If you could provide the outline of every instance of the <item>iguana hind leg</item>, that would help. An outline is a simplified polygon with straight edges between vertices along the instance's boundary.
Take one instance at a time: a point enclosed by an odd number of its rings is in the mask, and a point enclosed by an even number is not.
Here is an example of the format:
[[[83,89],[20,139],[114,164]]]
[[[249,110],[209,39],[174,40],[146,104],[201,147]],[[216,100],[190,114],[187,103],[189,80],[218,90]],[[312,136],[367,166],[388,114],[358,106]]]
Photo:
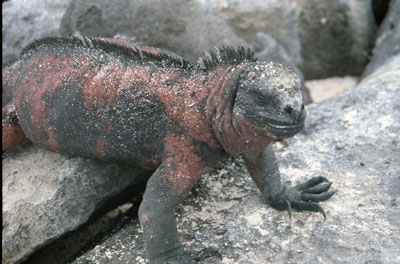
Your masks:
[[[8,104],[2,107],[2,151],[10,150],[26,143],[29,141],[23,131],[19,124],[17,115],[15,107],[13,104]]]

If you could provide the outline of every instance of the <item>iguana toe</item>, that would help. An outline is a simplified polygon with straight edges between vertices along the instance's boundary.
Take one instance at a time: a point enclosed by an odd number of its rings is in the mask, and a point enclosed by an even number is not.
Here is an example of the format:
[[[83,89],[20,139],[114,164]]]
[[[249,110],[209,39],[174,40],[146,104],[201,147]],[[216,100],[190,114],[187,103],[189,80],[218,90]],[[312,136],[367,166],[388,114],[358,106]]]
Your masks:
[[[154,264],[189,264],[202,263],[205,259],[212,258],[222,259],[222,256],[218,249],[211,247],[207,247],[209,248],[204,248],[203,250],[197,251],[181,251],[177,254],[166,259],[152,262],[150,263]]]
[[[292,207],[297,209],[301,211],[310,211],[319,212],[324,216],[324,220],[326,220],[326,214],[324,210],[316,203],[312,202],[296,201],[292,201],[291,203]]]
[[[312,187],[307,188],[302,192],[306,193],[313,194],[318,194],[324,192],[325,192],[331,187],[332,183],[333,182],[329,182],[329,183],[319,185]]]
[[[290,218],[291,218],[291,214],[292,208],[302,211],[307,211],[320,212],[326,220],[326,214],[320,206],[318,202],[327,200],[333,196],[337,191],[328,191],[332,184],[325,178],[321,176],[319,177],[315,177],[309,180],[304,183],[299,184],[294,187],[290,188],[285,187],[280,194],[270,198],[271,204],[273,207],[279,210],[287,210]],[[324,182],[329,182],[325,184],[320,184]]]
[[[321,183],[325,182],[329,182],[325,177],[319,176],[317,177],[312,178],[304,183],[300,184],[299,183],[296,187],[297,190],[304,190],[308,188],[313,187],[320,184]]]

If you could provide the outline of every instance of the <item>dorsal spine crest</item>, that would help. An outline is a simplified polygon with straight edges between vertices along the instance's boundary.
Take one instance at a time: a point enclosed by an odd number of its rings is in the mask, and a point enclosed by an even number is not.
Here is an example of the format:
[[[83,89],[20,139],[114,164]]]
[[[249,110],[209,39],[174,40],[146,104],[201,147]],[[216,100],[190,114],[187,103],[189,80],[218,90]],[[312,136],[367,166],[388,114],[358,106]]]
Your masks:
[[[191,63],[181,58],[174,57],[161,51],[158,53],[154,53],[143,50],[134,46],[130,47],[123,44],[107,41],[107,39],[95,38],[83,36],[73,36],[71,37],[48,37],[37,40],[31,43],[22,50],[21,55],[27,54],[31,51],[36,49],[43,45],[55,46],[56,45],[74,45],[91,49],[100,49],[108,53],[112,53],[113,52],[137,61],[149,62],[153,62],[164,65],[168,65],[179,68],[188,69],[193,67]]]
[[[254,56],[254,52],[251,51],[250,48],[246,49],[242,46],[240,46],[236,49],[232,47],[228,46],[229,47],[222,46],[222,48],[215,48],[214,50],[206,51],[203,57],[198,58],[197,67],[204,70],[208,70],[214,68],[219,65],[228,64],[239,64],[243,62],[254,62],[258,60]]]

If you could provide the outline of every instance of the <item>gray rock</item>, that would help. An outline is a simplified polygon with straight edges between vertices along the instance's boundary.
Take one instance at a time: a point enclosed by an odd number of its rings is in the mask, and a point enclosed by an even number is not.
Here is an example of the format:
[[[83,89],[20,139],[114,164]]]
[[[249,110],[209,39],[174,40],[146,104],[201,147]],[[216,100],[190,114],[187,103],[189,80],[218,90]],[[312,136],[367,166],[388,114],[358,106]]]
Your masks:
[[[352,0],[348,1],[334,0],[329,1],[309,0],[267,0],[199,0],[203,5],[205,9],[225,19],[240,37],[251,43],[256,37],[257,32],[268,33],[286,48],[295,63],[302,71],[306,79],[319,79],[333,76],[360,75],[367,63],[368,55],[373,43],[373,38],[376,28],[370,0]]]
[[[184,245],[193,250],[211,246],[218,247],[223,256],[222,261],[211,259],[203,263],[222,263],[226,264],[241,263],[257,264],[274,263],[377,263],[393,264],[400,261],[400,184],[400,83],[400,56],[361,82],[358,87],[331,99],[307,107],[308,117],[304,131],[292,139],[288,140],[289,146],[275,144],[283,181],[293,184],[313,176],[323,175],[330,179],[338,193],[321,205],[327,213],[327,221],[319,213],[293,212],[291,222],[286,212],[279,212],[265,205],[261,195],[252,182],[241,161],[237,160],[214,172],[204,176],[184,205],[178,209],[178,225]],[[73,262],[77,264],[90,263],[145,263],[142,235],[137,220],[133,220],[131,225]]]
[[[237,36],[224,20],[211,14],[207,14],[202,8],[199,3],[193,0],[175,0],[171,1],[155,0],[144,1],[138,0],[118,0],[114,1],[100,0],[73,0],[70,4],[62,20],[60,32],[65,35],[79,34],[93,36],[112,37],[117,34],[133,37],[138,41],[150,46],[162,48],[173,51],[191,60],[195,60],[207,50],[216,46],[227,45],[236,46],[242,44],[246,46],[249,45]]]
[[[389,10],[381,25],[380,26],[375,43],[375,46],[373,50],[373,56],[371,60],[367,66],[361,78],[364,78],[373,72],[385,63],[387,60],[400,53],[400,1],[390,1],[390,5]]]
[[[35,251],[66,233],[75,229],[89,220],[97,217],[124,201],[124,197],[131,196],[134,190],[148,173],[140,169],[101,163],[90,159],[74,158],[65,157],[58,154],[45,151],[33,145],[30,145],[10,153],[2,160],[3,183],[3,219],[2,242],[2,263],[20,263]]]
[[[299,38],[298,15],[298,5],[291,0],[203,0],[198,0],[204,7],[208,11],[222,17],[233,28],[237,35],[250,43],[256,39],[258,32],[267,33],[273,37],[287,49],[291,58],[297,66],[303,63],[301,55],[301,43]]]
[[[42,0],[38,1],[24,0],[11,0],[2,3],[2,53],[3,51],[2,62],[3,65],[17,58],[21,52],[22,48],[34,40],[42,37],[59,35],[59,26],[63,15],[69,2],[65,0]]]
[[[252,45],[255,53],[255,57],[262,61],[273,61],[281,63],[290,67],[297,73],[301,80],[301,86],[304,104],[308,104],[312,102],[312,100],[308,90],[304,82],[304,77],[302,73],[296,65],[292,60],[288,53],[286,49],[271,36],[267,34],[259,32],[256,37]]]
[[[360,75],[363,71],[368,61],[368,55],[372,47],[376,28],[375,20],[373,14],[370,0],[330,1],[306,0],[301,4],[299,16],[300,37],[302,46],[301,52],[303,63],[300,68],[307,79],[319,79],[333,76]]]

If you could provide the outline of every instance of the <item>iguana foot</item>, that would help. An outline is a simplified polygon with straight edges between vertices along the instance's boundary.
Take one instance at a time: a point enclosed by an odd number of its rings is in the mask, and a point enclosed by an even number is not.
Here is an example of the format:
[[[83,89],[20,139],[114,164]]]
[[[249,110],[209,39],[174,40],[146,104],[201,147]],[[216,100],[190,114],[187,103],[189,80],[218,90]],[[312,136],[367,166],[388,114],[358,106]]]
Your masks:
[[[203,260],[213,257],[214,258],[222,259],[222,256],[218,249],[210,247],[211,248],[206,248],[200,251],[182,251],[184,250],[179,251],[176,255],[168,257],[168,258],[160,260],[155,260],[149,263],[156,264],[189,264],[202,263]]]
[[[320,212],[326,220],[326,215],[324,211],[316,202],[324,201],[328,199],[334,195],[337,191],[328,191],[332,183],[325,178],[321,176],[318,177],[315,177],[305,182],[289,188],[285,186],[280,194],[270,198],[270,202],[271,206],[279,210],[287,210],[290,218],[291,218],[291,209],[293,208],[297,209],[301,211],[311,211]]]

